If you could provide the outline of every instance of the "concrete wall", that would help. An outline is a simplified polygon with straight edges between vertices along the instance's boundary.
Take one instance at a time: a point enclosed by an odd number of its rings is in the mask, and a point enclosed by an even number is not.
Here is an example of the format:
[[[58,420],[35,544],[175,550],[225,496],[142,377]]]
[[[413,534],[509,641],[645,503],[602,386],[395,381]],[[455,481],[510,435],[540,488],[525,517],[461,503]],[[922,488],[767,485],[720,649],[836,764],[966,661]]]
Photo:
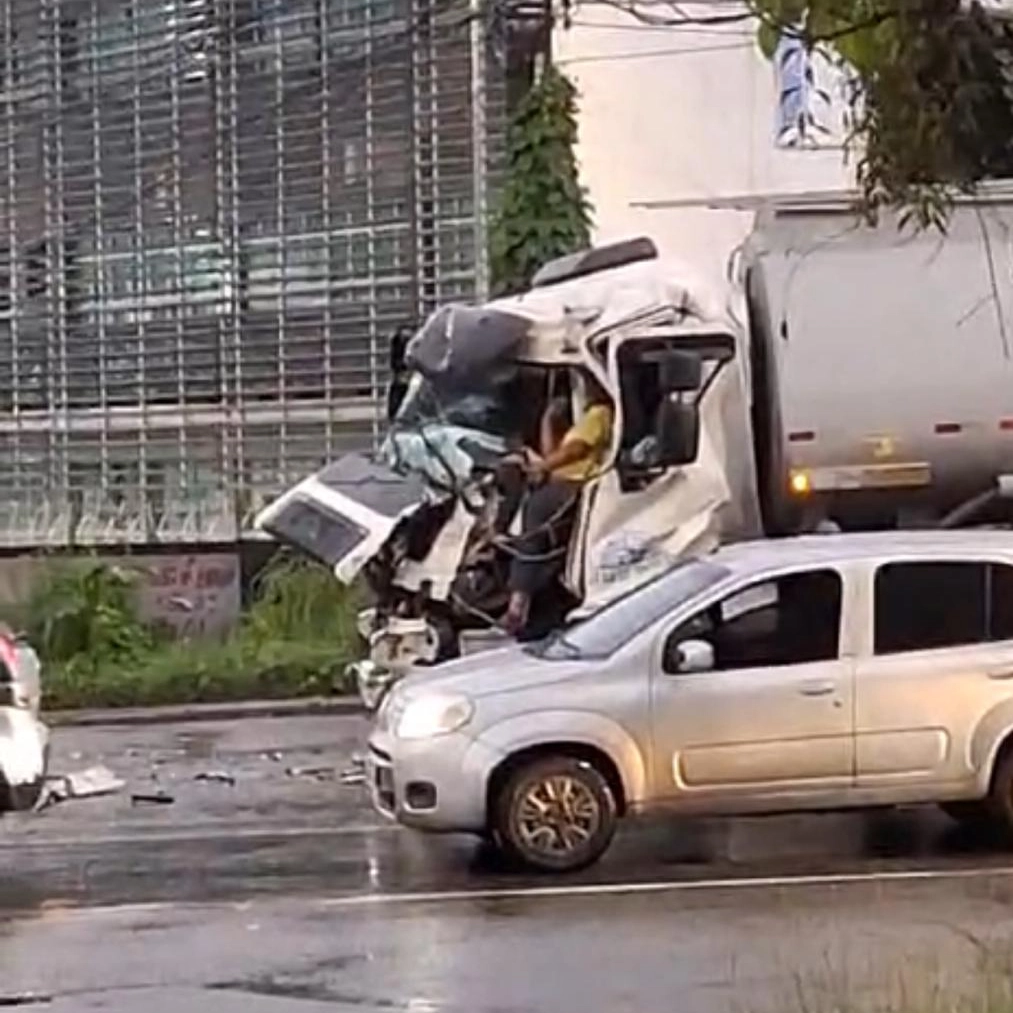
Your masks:
[[[240,562],[238,553],[173,554],[125,557],[108,557],[104,561],[133,569],[138,575],[138,604],[141,614],[149,620],[164,623],[174,628],[181,637],[211,635],[228,630],[239,617],[241,598]],[[36,555],[0,559],[0,607],[27,600],[34,582],[43,574],[50,561]]]
[[[840,147],[791,151],[775,146],[777,90],[773,68],[757,49],[752,24],[738,23],[722,27],[649,28],[628,14],[602,4],[577,8],[572,28],[557,32],[556,56],[581,90],[580,157],[583,179],[594,203],[598,242],[644,234],[652,235],[666,254],[687,260],[712,279],[723,278],[728,255],[749,230],[750,212],[708,209],[644,210],[631,205],[644,200],[706,200],[734,195],[835,189],[848,186],[851,176]],[[726,5],[680,4],[689,14],[726,12]],[[675,16],[667,5],[645,5],[643,9],[657,15]],[[842,135],[838,129],[828,142],[838,146]]]

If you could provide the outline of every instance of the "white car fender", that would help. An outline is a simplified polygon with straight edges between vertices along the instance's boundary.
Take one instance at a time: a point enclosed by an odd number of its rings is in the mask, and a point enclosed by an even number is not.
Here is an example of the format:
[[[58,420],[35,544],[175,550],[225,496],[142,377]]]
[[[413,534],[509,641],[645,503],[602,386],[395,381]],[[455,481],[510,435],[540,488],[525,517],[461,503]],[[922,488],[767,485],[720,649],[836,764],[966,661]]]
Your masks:
[[[482,731],[477,741],[505,757],[530,748],[556,743],[564,743],[592,747],[606,754],[615,765],[621,778],[627,803],[634,806],[643,800],[646,794],[646,763],[634,739],[620,724],[594,712],[558,709],[558,710],[535,711],[513,716]]]
[[[0,775],[10,787],[26,786],[38,783],[45,775],[46,748],[48,743],[48,729],[27,710],[9,707],[0,707]]]

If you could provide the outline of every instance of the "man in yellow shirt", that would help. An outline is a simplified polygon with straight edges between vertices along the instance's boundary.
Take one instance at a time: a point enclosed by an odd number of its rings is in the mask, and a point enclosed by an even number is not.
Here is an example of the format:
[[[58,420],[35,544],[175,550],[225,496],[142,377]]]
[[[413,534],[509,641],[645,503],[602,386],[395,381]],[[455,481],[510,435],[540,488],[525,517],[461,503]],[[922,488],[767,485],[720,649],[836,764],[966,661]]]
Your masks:
[[[558,573],[565,556],[574,513],[582,485],[596,476],[607,461],[611,447],[614,416],[611,399],[589,374],[584,374],[587,406],[581,418],[565,432],[560,442],[543,457],[529,450],[526,455],[525,468],[534,487],[529,494],[522,511],[522,529],[511,564],[509,582],[511,596],[505,620],[506,628],[516,636],[527,628],[531,602],[535,595],[546,589]]]

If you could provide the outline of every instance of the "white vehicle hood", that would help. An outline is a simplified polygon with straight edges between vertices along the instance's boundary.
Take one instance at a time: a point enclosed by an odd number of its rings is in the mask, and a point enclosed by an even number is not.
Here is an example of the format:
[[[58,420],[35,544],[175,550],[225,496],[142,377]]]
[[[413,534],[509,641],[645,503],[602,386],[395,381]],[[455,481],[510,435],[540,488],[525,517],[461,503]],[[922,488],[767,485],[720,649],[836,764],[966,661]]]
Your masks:
[[[426,484],[420,475],[403,476],[359,454],[349,454],[332,463],[298,484],[269,505],[257,517],[255,526],[282,541],[292,545],[333,569],[339,580],[350,584],[365,565],[380,549],[401,521],[419,509],[427,499]]]

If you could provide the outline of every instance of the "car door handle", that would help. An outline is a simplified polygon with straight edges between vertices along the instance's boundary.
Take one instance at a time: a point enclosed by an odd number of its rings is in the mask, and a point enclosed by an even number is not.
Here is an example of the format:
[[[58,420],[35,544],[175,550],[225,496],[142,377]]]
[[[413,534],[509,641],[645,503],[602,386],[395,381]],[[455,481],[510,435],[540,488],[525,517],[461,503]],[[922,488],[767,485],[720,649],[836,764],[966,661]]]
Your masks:
[[[804,696],[811,697],[827,696],[834,692],[836,685],[833,681],[827,680],[825,681],[814,681],[803,683],[799,689],[799,693]]]

